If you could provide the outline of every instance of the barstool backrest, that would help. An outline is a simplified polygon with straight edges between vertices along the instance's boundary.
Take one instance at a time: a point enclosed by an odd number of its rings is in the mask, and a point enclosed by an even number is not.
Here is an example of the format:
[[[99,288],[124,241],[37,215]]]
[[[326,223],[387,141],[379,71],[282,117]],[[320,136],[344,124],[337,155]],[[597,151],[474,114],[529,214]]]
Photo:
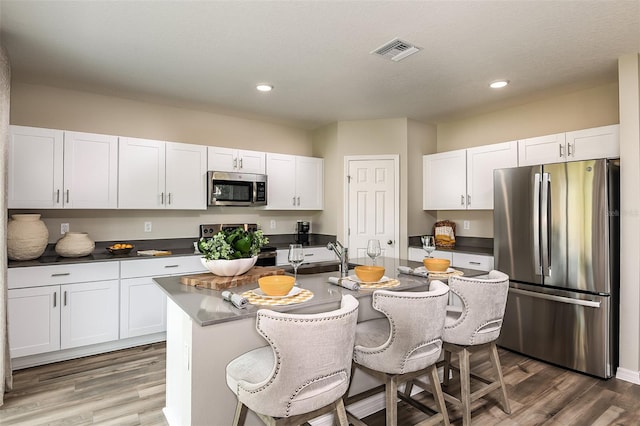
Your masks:
[[[431,281],[430,286],[430,291],[422,292],[413,292],[378,290],[374,292],[372,304],[374,309],[381,312],[387,317],[390,327],[390,334],[384,343],[373,347],[357,346],[353,360],[374,370],[394,374],[401,374],[421,370],[436,362],[440,355],[442,347],[442,335],[448,297],[448,287],[440,281]]]
[[[257,312],[256,330],[268,341],[274,354],[274,366],[271,374],[263,380],[262,384],[250,389],[243,388],[242,382],[238,382],[238,394],[245,393],[240,399],[254,411],[280,417],[284,417],[309,412],[332,403],[342,397],[349,385],[358,309],[358,301],[351,295],[342,296],[340,309],[317,314],[291,314],[262,309]],[[251,402],[252,395],[261,395]]]
[[[499,271],[493,270],[487,276],[475,277],[451,276],[448,281],[450,291],[462,301],[462,311],[453,308],[448,311],[443,336],[444,342],[462,345],[477,345],[494,341],[499,337],[506,305],[509,285],[509,276]]]

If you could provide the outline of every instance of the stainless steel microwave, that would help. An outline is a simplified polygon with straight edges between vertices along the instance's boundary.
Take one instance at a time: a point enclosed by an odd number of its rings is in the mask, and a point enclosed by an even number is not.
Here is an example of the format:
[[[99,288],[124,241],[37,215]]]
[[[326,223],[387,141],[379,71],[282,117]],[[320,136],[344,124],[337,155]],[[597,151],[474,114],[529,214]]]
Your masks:
[[[267,204],[267,176],[259,174],[225,172],[215,171],[208,171],[208,181],[207,185],[208,191],[208,206],[259,206]]]

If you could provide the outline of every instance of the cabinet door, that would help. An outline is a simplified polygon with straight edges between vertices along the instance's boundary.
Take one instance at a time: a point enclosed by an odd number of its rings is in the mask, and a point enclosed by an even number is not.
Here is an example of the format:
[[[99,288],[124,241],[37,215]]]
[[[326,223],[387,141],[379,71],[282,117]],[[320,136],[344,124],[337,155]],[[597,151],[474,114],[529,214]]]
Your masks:
[[[63,131],[59,130],[18,126],[10,126],[8,154],[8,208],[63,208]]]
[[[266,169],[265,158],[266,156],[264,152],[253,151],[249,150],[238,150],[237,159],[238,157],[238,171],[246,173],[265,174]]]
[[[283,154],[272,154],[268,153],[267,158],[268,190],[267,209],[278,209],[285,210],[296,209],[295,176],[295,156]]]
[[[73,132],[64,132],[64,191],[63,198],[65,208],[117,208],[118,182],[118,136]]]
[[[495,169],[511,167],[516,167],[518,160],[518,148],[517,141],[508,142],[483,146],[467,149],[467,209],[493,209],[493,173]]]
[[[531,138],[518,141],[518,166],[522,166],[562,162],[566,161],[567,151],[566,152],[565,133],[560,133],[544,136]]]
[[[232,172],[236,171],[237,165],[237,150],[230,148],[208,146],[207,149],[207,162],[208,170],[215,171],[221,171]]]
[[[422,260],[426,257],[426,253],[423,249],[414,247],[410,247],[409,246],[408,251],[407,259],[411,261],[422,262]]]
[[[166,188],[165,207],[171,209],[206,209],[206,189],[207,147],[200,145],[166,142]]]
[[[161,141],[123,137],[119,140],[119,171],[118,186],[119,208],[145,209],[157,209],[164,208],[165,198],[165,143]]]
[[[158,286],[153,282],[152,278],[134,278],[120,280],[120,339],[144,335],[166,331],[166,296]]]
[[[466,149],[446,152],[423,156],[423,210],[462,210],[466,209]]]
[[[296,175],[295,179],[296,189],[296,206],[300,209],[319,210],[323,209],[323,159],[311,157],[302,157],[298,156],[296,159]]]
[[[619,125],[610,125],[601,127],[569,132],[566,133],[567,152],[569,161],[578,161],[591,159],[608,158],[617,158],[620,156],[619,133]]]
[[[61,349],[65,349],[110,341],[118,339],[119,311],[119,280],[113,280],[61,285],[62,299],[60,326],[60,335]]]
[[[60,349],[60,286],[48,286],[31,288],[8,290],[8,321],[9,335],[10,357],[13,358],[53,351]]]

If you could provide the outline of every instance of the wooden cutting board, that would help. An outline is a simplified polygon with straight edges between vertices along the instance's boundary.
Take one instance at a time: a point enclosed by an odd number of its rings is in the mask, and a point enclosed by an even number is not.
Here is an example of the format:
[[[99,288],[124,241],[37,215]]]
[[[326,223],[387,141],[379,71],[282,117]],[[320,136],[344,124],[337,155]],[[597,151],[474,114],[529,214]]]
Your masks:
[[[284,274],[284,269],[275,267],[267,267],[255,266],[244,274],[231,277],[218,276],[211,273],[204,273],[186,276],[181,277],[180,281],[182,284],[207,288],[216,290],[220,290],[252,283],[257,283],[259,277],[274,275],[280,275]]]

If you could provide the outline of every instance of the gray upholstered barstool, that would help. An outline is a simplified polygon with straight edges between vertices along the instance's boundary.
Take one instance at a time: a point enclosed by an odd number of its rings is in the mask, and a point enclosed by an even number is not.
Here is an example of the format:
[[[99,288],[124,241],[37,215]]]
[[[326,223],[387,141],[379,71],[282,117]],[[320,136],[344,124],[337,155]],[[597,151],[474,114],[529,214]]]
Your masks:
[[[335,411],[340,424],[346,426],[347,420],[342,398],[349,386],[358,308],[358,302],[352,295],[343,295],[340,309],[318,314],[289,314],[262,309],[257,312],[256,328],[270,345],[250,351],[231,361],[226,367],[226,380],[229,388],[236,394],[238,401],[233,425],[244,424],[248,408],[252,410],[268,425],[298,425],[323,414]]]
[[[500,399],[503,411],[509,415],[510,407],[495,341],[499,337],[507,299],[510,278],[504,273],[493,270],[487,276],[471,278],[453,276],[448,279],[450,291],[462,301],[461,309],[454,306],[448,307],[443,335],[444,347],[444,376],[445,400],[462,408],[464,426],[471,425],[471,412],[470,407],[472,402],[497,389],[501,389]],[[488,350],[495,377],[492,379],[470,373],[470,354]],[[460,389],[459,398],[446,391],[449,384],[451,369],[459,371]],[[486,385],[471,394],[471,378],[479,380]],[[459,367],[454,367],[451,363],[451,354],[457,354]]]
[[[359,323],[356,328],[356,345],[354,351],[354,367],[384,379],[385,387],[386,425],[397,425],[397,413],[398,385],[421,375],[429,374],[430,384],[439,413],[431,417],[432,423],[441,422],[448,426],[448,417],[435,365],[442,351],[442,335],[448,296],[448,287],[440,281],[432,281],[428,292],[403,292],[380,290],[374,292],[372,304],[374,309],[383,313],[386,318],[375,319]],[[349,412],[349,420],[356,425],[363,423]],[[357,400],[358,396],[346,400]]]

